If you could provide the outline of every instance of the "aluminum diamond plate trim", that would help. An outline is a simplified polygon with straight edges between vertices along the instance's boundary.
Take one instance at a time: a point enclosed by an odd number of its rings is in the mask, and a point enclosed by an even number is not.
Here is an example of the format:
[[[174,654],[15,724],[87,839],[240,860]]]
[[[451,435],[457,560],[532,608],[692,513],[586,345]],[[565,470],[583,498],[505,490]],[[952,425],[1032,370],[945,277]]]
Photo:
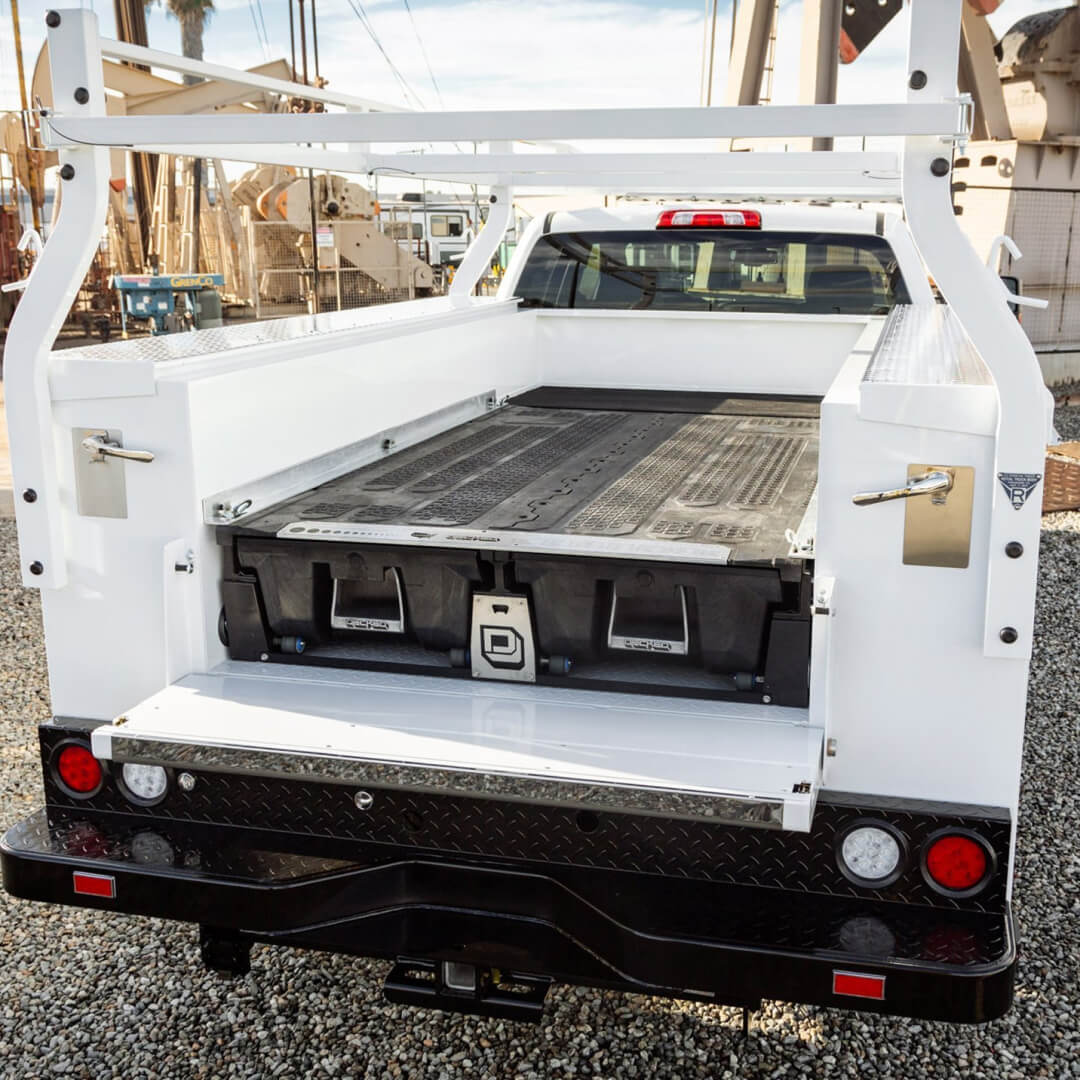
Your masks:
[[[951,308],[945,305],[897,305],[890,313],[863,378],[864,382],[890,384],[992,386],[989,371],[969,340]]]

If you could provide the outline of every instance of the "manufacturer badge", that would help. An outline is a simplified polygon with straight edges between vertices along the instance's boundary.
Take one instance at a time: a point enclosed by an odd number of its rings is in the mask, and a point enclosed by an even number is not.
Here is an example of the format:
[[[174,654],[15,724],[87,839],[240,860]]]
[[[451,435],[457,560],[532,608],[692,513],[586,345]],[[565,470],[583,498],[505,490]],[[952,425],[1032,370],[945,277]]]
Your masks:
[[[1042,474],[1014,473],[1003,473],[998,473],[998,478],[1009,497],[1014,509],[1019,510],[1023,507],[1032,491],[1042,478]]]

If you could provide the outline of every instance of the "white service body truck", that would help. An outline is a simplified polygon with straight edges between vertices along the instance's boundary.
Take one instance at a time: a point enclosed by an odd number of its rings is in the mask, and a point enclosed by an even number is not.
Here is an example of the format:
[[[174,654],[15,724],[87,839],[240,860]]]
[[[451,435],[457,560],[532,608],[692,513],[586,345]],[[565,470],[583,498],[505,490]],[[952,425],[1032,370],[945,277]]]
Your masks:
[[[894,106],[427,115],[355,113],[199,119],[200,139],[273,161],[274,143],[358,143],[437,137],[490,142],[489,154],[461,155],[460,173],[492,185],[490,217],[446,298],[52,352],[51,341],[101,230],[109,145],[193,145],[191,126],[104,116],[99,56],[132,54],[100,39],[89,11],[49,13],[58,112],[42,121],[65,171],[62,218],[31,277],[9,338],[5,371],[24,581],[41,587],[54,719],[40,727],[46,806],[9,830],[1,847],[5,887],[18,897],[196,922],[209,967],[245,971],[252,942],[285,944],[389,958],[393,1000],[534,1020],[552,980],[754,1007],[764,997],[959,1021],[991,1020],[1011,1005],[1017,949],[1010,899],[1048,401],[1033,353],[994,275],[979,263],[952,220],[948,158],[965,131],[954,84],[960,2],[914,2],[908,99]],[[513,154],[502,142],[515,124],[525,139],[824,133],[905,135],[902,154]],[[707,193],[536,217],[494,299],[471,296],[524,178],[538,184]],[[897,200],[907,215],[812,200]],[[276,152],[330,167],[333,153],[290,145]],[[383,156],[352,150],[352,172],[390,167]],[[455,167],[449,154],[424,156],[435,176]]]

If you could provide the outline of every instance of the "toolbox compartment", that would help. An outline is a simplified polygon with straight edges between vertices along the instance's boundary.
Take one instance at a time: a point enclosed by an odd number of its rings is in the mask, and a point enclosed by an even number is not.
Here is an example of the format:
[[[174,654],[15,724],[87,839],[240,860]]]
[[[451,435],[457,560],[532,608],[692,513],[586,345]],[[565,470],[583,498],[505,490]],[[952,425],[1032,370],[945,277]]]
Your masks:
[[[230,550],[223,615],[230,657],[530,681],[556,679],[575,684],[806,705],[810,641],[808,567],[790,554],[788,534],[802,523],[816,480],[816,401],[548,388],[366,465],[218,533]]]
[[[800,526],[816,482],[817,404],[803,399],[708,399],[708,395],[634,396],[610,392],[583,402],[554,387],[373,462],[218,533],[231,552],[224,592],[224,625],[231,659],[252,659],[564,683],[652,692],[723,696],[797,706],[806,705],[810,635],[808,567],[789,555],[788,532]]]
[[[366,547],[244,539],[237,540],[239,573],[229,576],[224,603],[232,659],[296,659],[297,653],[279,643],[301,638],[303,662],[347,667],[464,668],[469,647],[473,595],[502,591],[528,599],[536,648],[541,658],[567,658],[571,681],[632,679],[636,687],[671,691],[680,684],[697,692],[768,692],[778,704],[805,705],[810,623],[802,610],[802,580],[785,581],[775,568],[724,567],[518,554],[498,564],[487,552]],[[778,678],[783,653],[801,653],[801,676]]]

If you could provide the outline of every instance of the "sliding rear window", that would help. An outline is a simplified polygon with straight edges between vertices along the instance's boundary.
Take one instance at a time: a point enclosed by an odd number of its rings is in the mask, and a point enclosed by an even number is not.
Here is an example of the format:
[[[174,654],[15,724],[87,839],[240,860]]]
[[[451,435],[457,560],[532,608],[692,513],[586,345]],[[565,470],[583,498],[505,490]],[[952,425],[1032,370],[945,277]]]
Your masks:
[[[863,315],[887,313],[894,305],[910,301],[892,249],[878,236],[822,233],[674,229],[661,232],[611,231],[548,234],[540,239],[529,257],[516,291],[524,306],[551,308],[760,312]]]

